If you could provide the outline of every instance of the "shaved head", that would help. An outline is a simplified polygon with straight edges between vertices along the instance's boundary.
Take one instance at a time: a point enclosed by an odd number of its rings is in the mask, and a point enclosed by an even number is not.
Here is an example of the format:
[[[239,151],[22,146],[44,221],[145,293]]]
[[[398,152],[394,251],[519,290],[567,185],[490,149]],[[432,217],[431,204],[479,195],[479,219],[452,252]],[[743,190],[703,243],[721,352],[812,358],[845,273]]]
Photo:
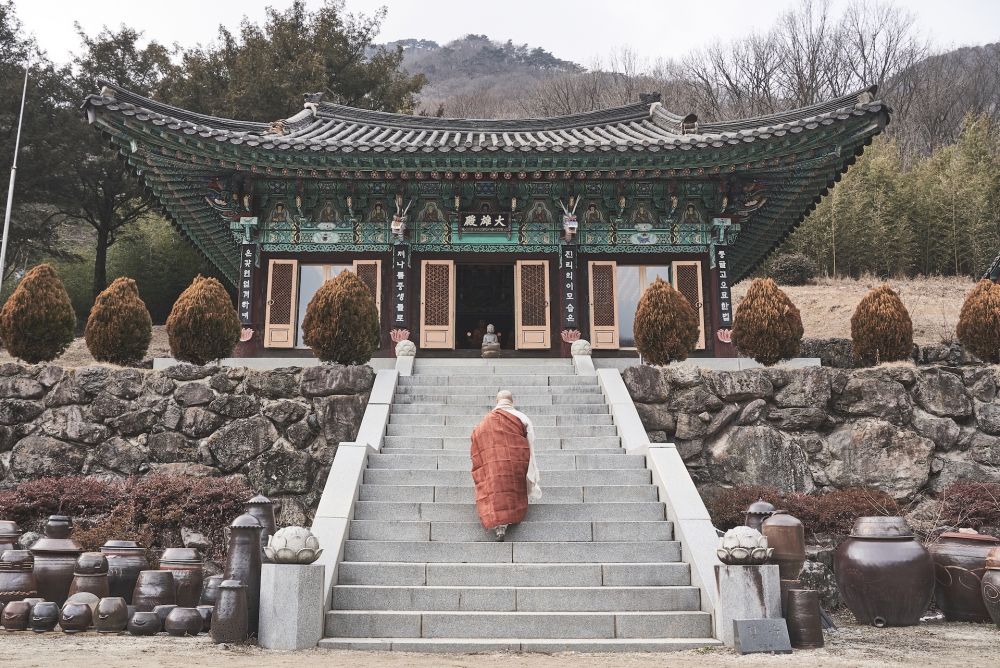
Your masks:
[[[513,403],[513,397],[511,392],[507,390],[500,390],[497,395],[497,403],[500,403],[502,401],[508,401]]]

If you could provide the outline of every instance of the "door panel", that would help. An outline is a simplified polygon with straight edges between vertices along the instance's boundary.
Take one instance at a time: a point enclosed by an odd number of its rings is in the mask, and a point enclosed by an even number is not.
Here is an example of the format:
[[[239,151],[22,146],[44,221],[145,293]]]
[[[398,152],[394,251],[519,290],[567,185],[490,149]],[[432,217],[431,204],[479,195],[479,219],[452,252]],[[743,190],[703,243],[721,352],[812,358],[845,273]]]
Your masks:
[[[269,260],[267,301],[266,305],[264,346],[270,348],[292,348],[294,345],[296,321],[295,314],[296,295],[298,279],[297,273],[298,265],[297,260]]]
[[[702,350],[706,348],[705,331],[704,298],[702,284],[701,261],[674,261],[673,266],[673,287],[684,295],[688,301],[695,310],[699,327],[699,335],[695,350]]]
[[[531,261],[517,261],[515,269],[515,315],[516,349],[551,349],[549,286],[549,264],[547,260],[533,260]]]
[[[376,309],[381,317],[381,305],[382,283],[381,260],[355,260],[353,264],[354,271],[359,278],[365,283],[372,295],[375,303]]]
[[[616,261],[590,261],[589,266],[591,340],[592,347],[596,349],[619,349],[618,314],[616,291]]]
[[[421,321],[420,344],[422,348],[434,348],[455,349],[455,269],[454,262],[449,260],[422,260],[421,265]]]

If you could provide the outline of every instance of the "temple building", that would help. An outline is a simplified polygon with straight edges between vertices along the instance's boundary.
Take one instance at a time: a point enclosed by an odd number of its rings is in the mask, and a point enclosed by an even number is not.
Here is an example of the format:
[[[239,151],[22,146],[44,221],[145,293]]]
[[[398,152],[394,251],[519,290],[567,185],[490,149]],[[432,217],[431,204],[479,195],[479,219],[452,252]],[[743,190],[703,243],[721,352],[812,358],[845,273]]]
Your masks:
[[[370,288],[382,318],[382,356],[404,332],[423,350],[478,349],[487,325],[494,324],[503,349],[564,356],[577,333],[591,342],[596,354],[634,354],[633,320],[638,299],[657,276],[672,283],[691,302],[701,323],[696,356],[734,356],[728,333],[733,318],[730,286],[751,274],[801,222],[889,121],[890,107],[873,99],[874,88],[813,106],[764,117],[714,123],[669,113],[656,93],[619,108],[541,119],[495,120],[434,118],[369,111],[323,102],[321,93],[306,95],[304,109],[295,116],[266,124],[209,117],[158,103],[103,81],[101,92],[85,99],[88,120],[105,134],[142,179],[171,221],[218,269],[235,290],[241,320],[255,331],[263,355],[304,348],[300,326],[308,303],[321,284],[343,270],[354,270]]]

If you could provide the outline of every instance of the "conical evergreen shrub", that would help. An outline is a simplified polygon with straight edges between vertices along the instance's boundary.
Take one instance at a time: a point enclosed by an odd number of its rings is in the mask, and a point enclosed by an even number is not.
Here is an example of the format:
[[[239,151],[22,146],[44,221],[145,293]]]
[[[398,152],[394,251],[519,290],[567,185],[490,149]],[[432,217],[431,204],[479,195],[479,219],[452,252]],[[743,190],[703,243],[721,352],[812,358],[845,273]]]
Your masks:
[[[308,304],[302,326],[304,341],[321,361],[329,363],[352,364],[366,364],[380,345],[381,333],[378,311],[368,287],[353,271],[342,271],[338,276],[322,285]]]
[[[982,279],[967,296],[961,309],[956,331],[959,340],[968,351],[983,361],[995,364],[1000,363],[1000,286],[987,279]]]
[[[773,279],[754,279],[736,310],[733,321],[732,342],[740,354],[754,359],[765,366],[771,366],[781,360],[793,358],[798,354],[804,332],[799,311],[783,291],[779,290]]]
[[[85,338],[88,349],[95,360],[122,365],[133,364],[142,360],[148,349],[152,336],[152,321],[145,304],[140,297],[135,281],[125,277],[118,277],[98,296],[92,309],[85,330]]]
[[[640,299],[636,311],[634,325],[634,336],[636,348],[646,363],[654,365],[666,365],[673,361],[684,361],[697,343],[699,332],[696,313],[684,296],[661,278],[657,278]]]
[[[870,364],[906,360],[912,356],[913,342],[913,329],[911,319],[898,294],[887,285],[883,285],[871,290],[859,303],[851,319],[852,354],[855,359]]]
[[[8,299],[0,312],[0,339],[11,355],[31,364],[50,361],[60,356],[72,342],[75,336],[76,318],[69,295],[50,264],[42,264],[33,268],[26,274],[17,288]]]
[[[171,353],[175,359],[199,365],[215,360],[231,356],[241,334],[241,325],[229,295],[218,280],[198,275],[187,289],[179,296],[172,309],[166,324]]]

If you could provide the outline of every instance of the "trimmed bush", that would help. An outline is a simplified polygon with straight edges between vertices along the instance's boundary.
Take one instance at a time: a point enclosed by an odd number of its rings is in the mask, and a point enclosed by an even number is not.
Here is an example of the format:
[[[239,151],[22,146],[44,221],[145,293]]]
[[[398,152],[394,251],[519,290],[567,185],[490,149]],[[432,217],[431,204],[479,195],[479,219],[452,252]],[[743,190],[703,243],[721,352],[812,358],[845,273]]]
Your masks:
[[[765,366],[771,366],[781,360],[793,358],[798,354],[804,332],[799,311],[783,291],[779,289],[773,280],[756,278],[751,284],[735,312],[732,330],[732,342],[740,354],[754,359]]]
[[[634,336],[636,348],[646,363],[656,365],[666,365],[673,361],[684,361],[697,343],[699,332],[696,313],[686,298],[669,284],[658,277],[639,300],[634,320]]]
[[[122,365],[133,364],[142,360],[148,349],[152,336],[152,321],[144,302],[140,297],[135,281],[124,276],[114,280],[111,285],[98,296],[90,313],[85,331],[85,338],[88,349],[95,360]]]
[[[187,289],[179,296],[172,309],[166,325],[171,353],[176,360],[202,365],[211,361],[231,356],[241,334],[241,325],[229,295],[217,279],[203,277],[199,274]]]
[[[181,544],[181,528],[185,527],[203,534],[212,543],[205,557],[221,561],[226,552],[225,529],[243,510],[243,504],[253,493],[241,481],[242,476],[223,478],[197,478],[157,474],[120,480],[86,476],[72,476],[34,480],[0,491],[0,517],[17,522],[23,530],[40,531],[49,515],[62,514],[73,516],[76,526],[74,537],[89,551],[97,551],[107,539],[139,540],[148,547],[157,550]]]
[[[75,336],[76,318],[69,295],[50,264],[42,264],[33,268],[26,274],[17,288],[8,299],[0,312],[0,339],[11,355],[31,364],[51,361],[60,356],[72,342]]]
[[[744,513],[749,505],[761,498],[770,503],[777,509],[784,509],[803,523],[806,533],[848,535],[858,517],[899,515],[902,510],[898,503],[887,493],[871,488],[844,488],[819,497],[797,492],[781,495],[776,489],[767,487],[735,487],[722,490],[706,499],[706,505],[715,527],[725,530],[744,524]]]
[[[302,326],[304,343],[311,347],[315,355],[324,363],[355,364],[366,364],[380,345],[381,333],[378,310],[366,284],[353,271],[342,271],[339,275],[322,285],[308,304]]]
[[[859,303],[851,319],[852,354],[855,359],[870,364],[905,360],[911,358],[913,353],[913,329],[910,317],[898,294],[887,285],[882,285],[870,291]]]
[[[770,274],[779,285],[798,286],[805,285],[816,276],[816,265],[808,256],[801,254],[783,254],[774,259],[770,269]]]
[[[982,279],[967,296],[961,309],[956,331],[957,337],[966,349],[981,360],[994,364],[1000,363],[1000,286],[987,279]]]

